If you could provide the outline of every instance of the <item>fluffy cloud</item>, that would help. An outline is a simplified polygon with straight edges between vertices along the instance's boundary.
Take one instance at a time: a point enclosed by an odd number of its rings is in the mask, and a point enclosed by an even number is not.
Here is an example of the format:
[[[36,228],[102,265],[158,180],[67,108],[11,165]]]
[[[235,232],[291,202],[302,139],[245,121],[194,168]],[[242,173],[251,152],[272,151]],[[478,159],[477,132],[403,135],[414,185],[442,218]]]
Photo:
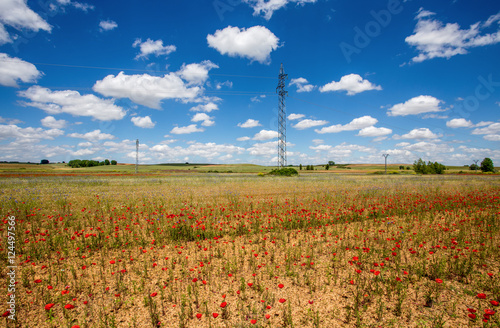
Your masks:
[[[250,119],[246,119],[248,120],[243,123],[238,123],[237,126],[243,128],[251,128],[259,126],[261,126],[261,125],[258,120]]]
[[[131,118],[131,121],[135,126],[143,128],[154,128],[155,124],[156,123],[153,123],[150,117],[151,116],[140,117],[136,116]]]
[[[294,128],[300,130],[302,130],[313,127],[318,126],[324,125],[328,123],[328,121],[322,120],[317,120],[305,119],[300,121],[296,124],[291,126]]]
[[[472,134],[479,135],[485,135],[482,137],[486,140],[493,141],[500,141],[500,123],[486,122],[483,123],[491,123],[482,128],[477,128],[472,131]],[[479,124],[475,125],[479,127]]]
[[[435,139],[440,137],[427,128],[417,128],[419,129],[414,129],[412,130],[408,133],[401,136],[395,135],[394,136],[395,139]]]
[[[114,100],[110,99],[101,99],[92,94],[82,95],[79,92],[70,90],[58,91],[52,91],[49,89],[38,86],[33,86],[26,90],[17,93],[21,96],[27,98],[32,101],[23,104],[41,109],[50,114],[55,114],[66,113],[75,116],[87,116],[101,121],[118,120],[122,119],[126,113],[122,108],[114,104]]]
[[[416,18],[418,21],[413,34],[404,39],[408,44],[416,48],[419,54],[411,60],[414,62],[420,62],[434,58],[449,58],[456,55],[462,54],[466,54],[470,48],[479,47],[487,45],[495,44],[500,42],[500,29],[497,25],[492,33],[482,33],[483,30],[490,27],[494,23],[500,21],[500,13],[489,17],[485,22],[478,22],[472,25],[467,29],[461,29],[459,24],[455,23],[449,23],[445,24],[438,20],[429,18],[435,14],[427,11],[421,8]]]
[[[215,110],[218,110],[218,105],[212,102],[208,102],[207,104],[201,104],[194,107],[190,108],[190,111],[209,112],[211,112]]]
[[[165,99],[179,99],[185,101],[189,101],[194,99],[201,93],[202,89],[196,86],[192,87],[187,87],[182,79],[174,73],[167,74],[162,77],[153,76],[148,74],[136,75],[126,75],[123,71],[116,75],[108,75],[103,80],[97,81],[93,87],[93,90],[107,97],[124,98],[128,98],[138,104],[157,109],[161,109],[161,101]]]
[[[0,85],[11,87],[18,87],[17,81],[21,81],[27,83],[32,83],[37,81],[37,79],[41,77],[42,73],[37,70],[36,66],[30,63],[15,57],[11,57],[4,53],[0,53]]]
[[[339,91],[347,91],[347,95],[355,95],[355,94],[370,90],[382,90],[382,87],[373,84],[367,80],[364,80],[360,75],[356,74],[350,74],[342,77],[339,82],[333,81],[319,88],[320,92]]]
[[[357,135],[359,136],[368,137],[380,137],[385,136],[392,133],[392,130],[388,128],[380,127],[380,128],[373,126],[372,126],[361,129]]]
[[[41,120],[42,126],[55,129],[60,129],[64,128],[67,124],[68,122],[64,120],[58,120],[56,119],[52,116],[47,116]]]
[[[210,159],[221,156],[224,154],[240,154],[244,152],[244,148],[231,145],[227,145],[212,143],[203,143],[195,142],[185,148],[179,146],[173,147],[164,144],[160,145],[155,145],[149,149],[154,153],[156,157],[162,158],[175,159],[181,157],[196,156],[208,159]]]
[[[263,26],[254,26],[248,29],[229,26],[222,30],[218,30],[212,35],[208,34],[207,39],[208,45],[216,50],[223,55],[228,55],[231,57],[241,57],[262,63],[270,63],[270,53],[279,47],[279,39],[269,30]]]
[[[107,20],[105,21],[101,21],[99,24],[100,30],[103,31],[109,31],[114,29],[118,27],[118,24],[115,22],[111,20]]]
[[[442,101],[434,97],[426,95],[422,95],[417,97],[412,98],[405,102],[397,104],[393,106],[388,110],[387,115],[392,116],[400,116],[415,115],[423,113],[436,112],[441,112],[447,110],[440,108],[440,104]]]
[[[239,141],[246,141],[251,140],[251,138],[247,136],[242,136],[244,137],[240,137],[235,140]]]
[[[188,134],[196,132],[201,132],[205,131],[204,128],[198,128],[196,124],[192,124],[187,126],[181,127],[174,127],[170,132],[170,133],[177,134]]]
[[[208,127],[213,125],[216,123],[213,121],[213,117],[211,117],[204,113],[196,113],[191,120],[193,122],[198,122],[202,121],[202,124],[200,125]]]
[[[271,142],[261,143],[257,143],[247,149],[248,152],[253,156],[269,156],[276,155],[278,142],[276,141],[269,141]]]
[[[158,40],[154,41],[148,38],[144,43],[141,39],[136,39],[133,45],[134,48],[139,47],[140,53],[134,59],[148,59],[149,55],[155,55],[156,57],[160,56],[165,55],[165,56],[177,50],[175,45],[169,45],[163,46],[163,40]]]
[[[57,129],[51,129],[47,130],[40,128],[35,128],[31,127],[23,128],[13,124],[6,125],[0,124],[0,140],[4,140],[14,138],[17,143],[36,143],[43,139],[52,140],[55,138],[64,134],[64,131]]]
[[[6,30],[4,25],[8,25],[19,30],[30,30],[36,32],[40,30],[44,30],[48,32],[51,32],[52,27],[36,13],[27,6],[27,0],[2,0],[0,3],[0,45],[12,42],[12,39]]]
[[[474,124],[470,121],[463,118],[459,118],[457,119],[453,119],[447,122],[446,121],[446,126],[452,128],[460,128],[464,127],[466,128],[474,126],[472,125]]]
[[[206,60],[200,63],[195,63],[187,65],[183,64],[181,68],[177,74],[185,80],[190,84],[200,85],[204,84],[208,77],[209,70],[215,68],[220,67],[208,60]]]
[[[59,9],[63,10],[64,12],[64,7],[68,6],[72,6],[77,9],[87,12],[89,10],[94,10],[95,6],[86,3],[82,3],[74,1],[68,0],[57,0],[57,3],[52,2],[49,6],[51,10],[55,11]]]
[[[315,129],[315,132],[322,134],[327,133],[336,133],[344,131],[348,131],[359,130],[375,125],[378,121],[378,120],[370,116],[365,116],[358,118],[354,119],[349,123],[345,125],[338,124],[327,127],[323,127],[321,130]]]
[[[278,137],[279,135],[277,131],[271,130],[261,130],[256,134],[254,135],[253,140],[257,140],[262,141],[273,139]]]
[[[67,135],[70,137],[75,138],[79,138],[87,140],[93,142],[112,139],[116,138],[113,135],[105,133],[103,133],[98,129],[84,134],[78,133],[72,133]]]
[[[287,118],[289,119],[287,120],[295,120],[300,119],[306,116],[303,114],[297,114],[291,113],[293,114],[289,114]]]
[[[314,85],[308,83],[307,79],[301,77],[301,78],[292,79],[289,85],[291,86],[295,85],[297,88],[297,92],[309,92],[313,90],[314,89]]]
[[[307,3],[314,3],[318,0],[259,0],[242,0],[251,6],[254,10],[254,16],[262,15],[267,21],[271,18],[274,12],[284,7],[289,3],[293,3],[299,5],[303,5]]]
[[[420,153],[424,153],[428,156],[435,156],[441,153],[449,153],[454,152],[454,148],[446,144],[439,143],[433,142],[422,141],[414,144],[405,145],[402,149],[406,150]]]

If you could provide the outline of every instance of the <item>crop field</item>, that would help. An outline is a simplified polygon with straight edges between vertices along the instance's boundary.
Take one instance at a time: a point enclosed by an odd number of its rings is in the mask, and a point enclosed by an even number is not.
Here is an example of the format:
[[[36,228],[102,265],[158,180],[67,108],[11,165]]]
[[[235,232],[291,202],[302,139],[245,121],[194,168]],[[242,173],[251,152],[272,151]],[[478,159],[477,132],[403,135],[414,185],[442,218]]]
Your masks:
[[[439,176],[393,175],[302,174],[297,177],[274,177],[251,174],[186,174],[172,175],[52,175],[0,177],[0,271],[5,293],[1,320],[6,327],[338,327],[500,327],[500,178],[493,175],[443,175]],[[8,302],[15,298],[15,321],[9,319]]]

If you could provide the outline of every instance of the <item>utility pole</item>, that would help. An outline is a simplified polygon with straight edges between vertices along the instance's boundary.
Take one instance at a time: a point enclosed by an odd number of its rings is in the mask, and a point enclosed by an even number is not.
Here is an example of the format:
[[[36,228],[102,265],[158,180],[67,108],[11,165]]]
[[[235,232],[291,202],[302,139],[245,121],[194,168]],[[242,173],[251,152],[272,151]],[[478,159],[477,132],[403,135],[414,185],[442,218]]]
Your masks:
[[[285,98],[287,95],[287,91],[285,91],[285,80],[289,77],[284,72],[283,64],[281,64],[279,78],[278,86],[276,90],[279,96],[278,128],[278,169],[287,166],[286,145],[286,115]]]
[[[385,174],[387,174],[387,156],[388,158],[389,154],[384,154],[382,155],[385,159]]]
[[[137,175],[138,171],[139,155],[139,139],[136,139],[136,159],[135,172]]]

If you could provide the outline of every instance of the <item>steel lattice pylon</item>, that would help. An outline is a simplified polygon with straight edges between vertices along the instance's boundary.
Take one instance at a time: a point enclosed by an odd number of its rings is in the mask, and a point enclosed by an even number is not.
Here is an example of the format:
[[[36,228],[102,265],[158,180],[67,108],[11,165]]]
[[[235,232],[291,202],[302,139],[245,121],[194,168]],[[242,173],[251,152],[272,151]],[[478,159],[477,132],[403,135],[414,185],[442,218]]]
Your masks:
[[[276,90],[279,96],[279,101],[278,124],[278,161],[278,169],[287,166],[286,149],[286,115],[285,98],[287,94],[287,91],[285,91],[285,80],[287,79],[288,75],[284,73],[283,64],[281,64],[279,76],[279,81],[278,86]]]

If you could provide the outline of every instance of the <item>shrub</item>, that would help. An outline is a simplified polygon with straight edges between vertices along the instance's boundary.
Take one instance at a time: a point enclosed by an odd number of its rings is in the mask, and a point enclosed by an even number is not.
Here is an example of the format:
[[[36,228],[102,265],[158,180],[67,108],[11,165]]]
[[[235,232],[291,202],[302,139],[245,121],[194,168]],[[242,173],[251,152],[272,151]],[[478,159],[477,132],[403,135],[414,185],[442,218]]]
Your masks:
[[[426,164],[420,157],[419,160],[414,162],[413,167],[413,168],[416,173],[423,174],[443,174],[446,169],[444,165],[437,162],[430,162],[430,161]]]
[[[291,176],[298,175],[298,171],[293,168],[282,168],[280,169],[274,169],[268,173],[269,175],[286,176]]]

